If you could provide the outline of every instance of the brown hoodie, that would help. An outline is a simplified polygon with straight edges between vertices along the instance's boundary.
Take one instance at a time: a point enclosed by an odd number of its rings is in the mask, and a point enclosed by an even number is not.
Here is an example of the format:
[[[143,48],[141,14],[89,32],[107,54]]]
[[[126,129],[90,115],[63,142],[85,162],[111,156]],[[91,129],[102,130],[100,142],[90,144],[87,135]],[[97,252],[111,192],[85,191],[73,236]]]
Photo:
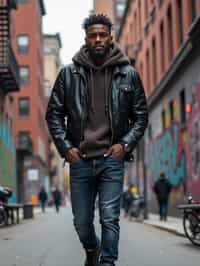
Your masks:
[[[83,46],[77,54],[72,59],[74,63],[83,66],[86,70],[88,83],[88,87],[90,98],[90,105],[88,117],[84,131],[84,138],[80,145],[81,152],[85,154],[89,158],[98,156],[102,155],[106,152],[110,145],[111,137],[110,123],[109,116],[109,107],[113,67],[119,65],[125,65],[129,64],[128,58],[124,55],[116,43],[111,48],[107,59],[103,65],[99,66],[95,65],[90,56],[87,47]]]

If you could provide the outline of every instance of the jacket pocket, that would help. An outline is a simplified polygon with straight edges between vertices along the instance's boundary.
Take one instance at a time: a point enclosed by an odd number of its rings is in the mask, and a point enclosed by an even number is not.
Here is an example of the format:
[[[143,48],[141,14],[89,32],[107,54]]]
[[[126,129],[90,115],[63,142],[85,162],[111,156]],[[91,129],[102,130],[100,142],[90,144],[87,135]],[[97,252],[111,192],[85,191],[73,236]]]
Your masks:
[[[131,105],[132,100],[134,96],[134,87],[130,86],[132,85],[126,84],[121,84],[118,86],[119,92],[119,102],[120,112],[127,113],[127,115],[128,115]]]
[[[129,93],[134,91],[134,89],[131,85],[127,84],[121,84],[119,85],[118,86],[118,87],[120,91],[120,92],[125,93]]]

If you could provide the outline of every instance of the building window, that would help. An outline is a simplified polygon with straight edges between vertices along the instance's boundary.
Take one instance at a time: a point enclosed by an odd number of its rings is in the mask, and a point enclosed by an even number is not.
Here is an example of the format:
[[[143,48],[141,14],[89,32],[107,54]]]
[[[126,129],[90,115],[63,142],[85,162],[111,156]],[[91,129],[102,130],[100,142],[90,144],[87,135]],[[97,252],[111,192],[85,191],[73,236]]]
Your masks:
[[[191,0],[191,9],[192,21],[195,19],[197,14],[196,13],[196,2],[198,1],[194,0]]]
[[[157,60],[156,53],[156,43],[155,38],[153,38],[152,43],[152,48],[153,64],[153,82],[155,87],[157,80],[157,63],[156,58]]]
[[[165,58],[164,54],[165,48],[164,32],[164,27],[163,20],[160,25],[160,33],[161,49],[161,64],[162,74],[164,71],[165,67],[165,63],[164,59],[165,61],[164,57]]]
[[[146,55],[146,70],[147,84],[146,83],[147,87],[147,91],[150,92],[150,61],[149,54],[149,50],[147,50]]]
[[[183,12],[182,14],[183,10],[182,5],[182,0],[178,0],[177,3],[178,13],[178,17],[179,33],[179,44],[181,45],[183,41],[184,32],[183,31]]]
[[[29,36],[25,35],[21,35],[17,37],[18,51],[20,54],[26,54],[28,53],[29,45]]]
[[[28,145],[30,142],[30,132],[26,131],[20,131],[18,134],[18,142],[19,146],[28,146]]]
[[[142,33],[142,20],[141,7],[141,3],[139,0],[138,5],[138,11],[139,19],[138,23],[139,31],[139,36],[141,40],[142,35],[141,37]]]
[[[170,101],[169,105],[170,117],[171,123],[174,119],[174,101],[172,101],[174,100]]]
[[[117,3],[116,7],[116,11],[117,17],[122,17],[124,13],[125,7],[125,3],[119,3],[121,2]]]
[[[163,110],[161,115],[162,125],[163,131],[166,127],[166,115],[165,110]]]
[[[134,42],[137,42],[138,38],[137,29],[137,23],[138,25],[137,18],[137,14],[135,11],[134,18]]]
[[[143,63],[141,61],[140,66],[140,76],[143,77]]]
[[[149,124],[148,129],[148,136],[149,140],[152,140],[152,128],[151,124]]]
[[[30,102],[29,98],[20,98],[18,104],[19,102],[19,115],[23,117],[25,117],[29,116],[30,112]]]
[[[169,48],[169,59],[171,60],[173,56],[173,38],[172,33],[173,35],[172,29],[173,31],[172,26],[173,26],[172,23],[172,10],[171,5],[170,5],[167,12],[167,20],[168,32]]]
[[[130,28],[129,32],[130,40],[130,44],[133,44],[134,42],[134,30],[133,23],[130,23],[129,30]]]
[[[20,68],[20,84],[23,85],[27,85],[29,82],[29,67],[23,66],[21,67]]]
[[[18,0],[18,3],[23,4],[28,3],[30,1],[28,0]]]
[[[146,0],[144,1],[145,7],[145,20],[149,19],[148,18],[148,8],[149,10],[148,4],[148,0]]]
[[[185,111],[186,103],[185,94],[185,90],[183,89],[180,93],[180,117],[181,123],[185,123],[186,121],[186,109]]]

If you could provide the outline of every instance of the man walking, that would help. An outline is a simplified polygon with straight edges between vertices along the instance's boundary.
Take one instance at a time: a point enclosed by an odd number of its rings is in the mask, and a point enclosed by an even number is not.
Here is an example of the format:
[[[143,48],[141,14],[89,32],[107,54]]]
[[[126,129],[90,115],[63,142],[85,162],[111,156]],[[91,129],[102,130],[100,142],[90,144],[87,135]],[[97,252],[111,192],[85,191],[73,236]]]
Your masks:
[[[48,199],[48,195],[46,191],[44,186],[42,186],[38,196],[41,206],[43,214],[45,211],[46,203]]]
[[[53,189],[52,196],[53,196],[53,200],[55,207],[57,213],[59,213],[60,208],[62,201],[62,196],[60,191],[57,186],[54,191]]]
[[[161,171],[160,176],[156,182],[155,181],[154,187],[154,191],[157,197],[158,204],[159,208],[160,219],[162,222],[162,220],[166,221],[167,220],[168,210],[168,201],[170,192],[172,187],[170,183],[166,177],[164,172],[162,172]]]
[[[70,183],[72,207],[75,227],[81,242],[86,252],[85,266],[95,266],[100,265],[113,266],[118,257],[120,198],[122,193],[124,170],[124,161],[131,158],[131,153],[144,133],[148,120],[146,100],[143,87],[138,74],[135,69],[131,67],[128,59],[113,41],[111,33],[112,24],[109,18],[103,15],[92,15],[85,19],[83,26],[86,34],[85,44],[73,58],[73,63],[63,68],[57,78],[48,105],[46,117],[49,129],[56,146],[62,157],[70,163]],[[97,238],[93,222],[94,218],[95,200],[97,193],[99,197],[100,222],[102,227],[101,241]]]

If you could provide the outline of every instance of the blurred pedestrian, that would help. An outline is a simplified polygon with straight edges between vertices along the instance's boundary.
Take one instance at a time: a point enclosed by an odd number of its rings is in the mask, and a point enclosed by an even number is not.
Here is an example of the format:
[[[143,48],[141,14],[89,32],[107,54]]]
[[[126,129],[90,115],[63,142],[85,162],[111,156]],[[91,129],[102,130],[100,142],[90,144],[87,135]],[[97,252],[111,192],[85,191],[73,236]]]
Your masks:
[[[46,203],[48,199],[48,195],[44,187],[45,186],[42,186],[38,196],[41,206],[43,214],[45,211]]]
[[[124,213],[124,217],[127,217],[128,214],[132,203],[134,199],[134,196],[138,193],[137,186],[136,188],[135,184],[130,184],[128,188],[123,194],[123,201]]]
[[[57,186],[56,188],[52,193],[54,203],[56,210],[57,214],[59,212],[62,200],[62,196],[60,191]]]
[[[146,99],[142,83],[137,72],[130,64],[129,60],[113,40],[112,33],[112,23],[108,17],[103,15],[92,15],[84,20],[83,26],[85,31],[85,44],[73,58],[73,63],[62,69],[57,78],[49,102],[46,117],[48,126],[58,150],[63,158],[70,163],[70,182],[72,209],[74,217],[74,224],[86,253],[86,259],[85,266],[94,266],[98,264],[100,252],[100,265],[113,266],[118,256],[119,228],[120,206],[123,185],[124,167],[124,161],[131,158],[133,150],[143,135],[147,125],[148,117]],[[95,200],[97,193],[99,194],[99,208],[102,231],[101,243],[96,235],[93,222],[94,218]],[[67,117],[67,123],[64,122]]]
[[[172,187],[170,183],[166,177],[164,172],[161,172],[160,174],[160,178],[155,182],[154,187],[154,191],[157,197],[157,200],[159,208],[160,220],[166,221],[167,220],[168,210],[168,201],[170,192]]]

